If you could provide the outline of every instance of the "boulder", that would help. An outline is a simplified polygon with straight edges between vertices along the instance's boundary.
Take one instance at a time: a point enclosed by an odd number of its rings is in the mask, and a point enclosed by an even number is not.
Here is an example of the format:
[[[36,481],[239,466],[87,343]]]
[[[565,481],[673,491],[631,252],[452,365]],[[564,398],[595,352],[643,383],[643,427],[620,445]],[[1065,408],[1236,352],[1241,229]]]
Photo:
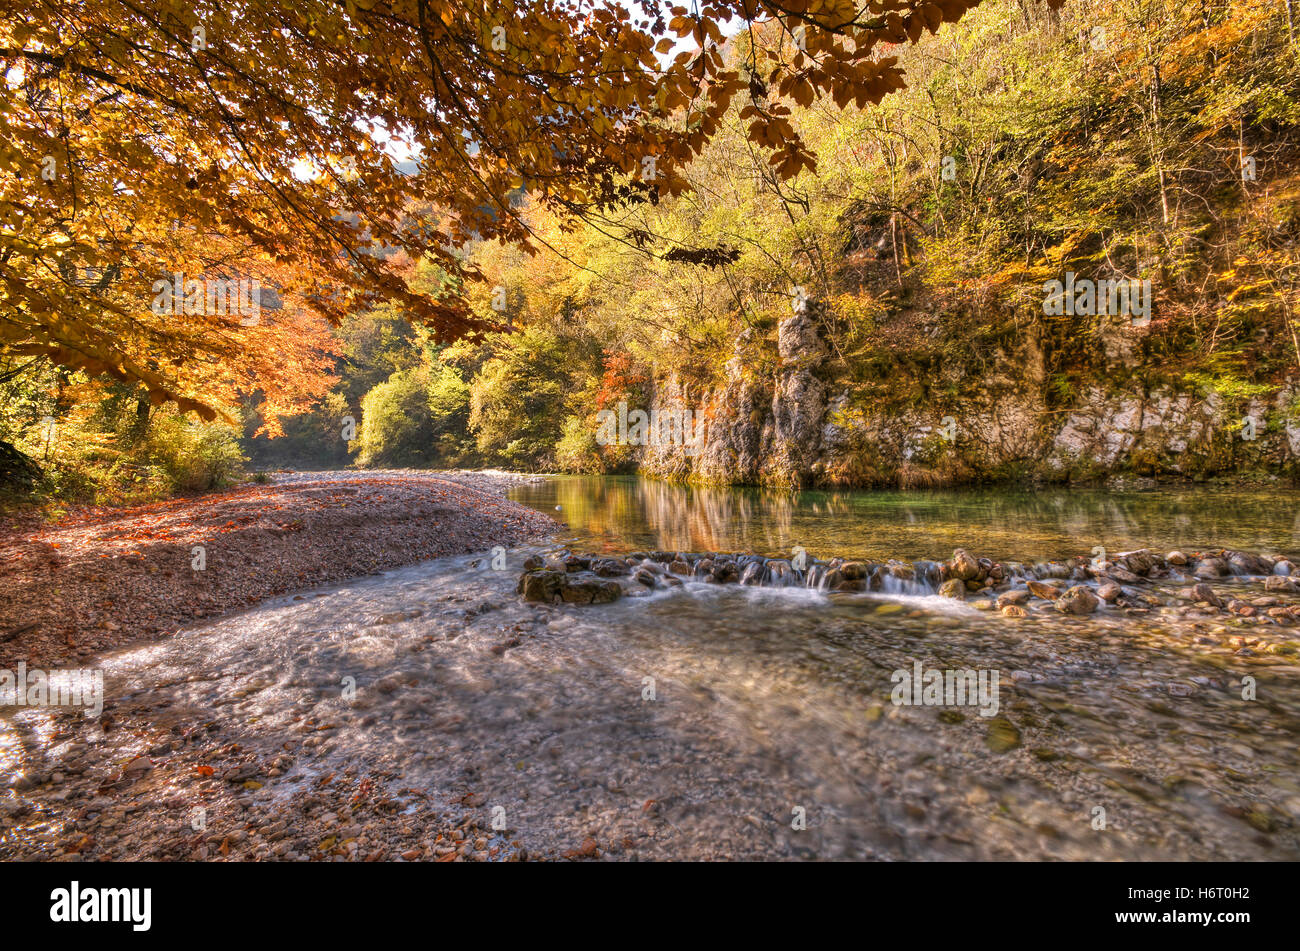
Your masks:
[[[1082,585],[1077,585],[1070,588],[1056,600],[1055,606],[1058,611],[1065,614],[1083,615],[1093,613],[1099,605],[1100,601],[1090,588]]]
[[[622,588],[616,581],[593,578],[566,578],[560,592],[562,600],[567,603],[584,604],[601,604],[616,601],[622,594]]]
[[[547,603],[552,603],[559,598],[562,582],[567,578],[567,572],[543,569],[527,571],[520,577],[517,590],[528,601]]]
[[[978,561],[963,549],[956,549],[948,566],[949,577],[958,579],[962,581],[968,581],[976,579],[980,573],[980,566]]]

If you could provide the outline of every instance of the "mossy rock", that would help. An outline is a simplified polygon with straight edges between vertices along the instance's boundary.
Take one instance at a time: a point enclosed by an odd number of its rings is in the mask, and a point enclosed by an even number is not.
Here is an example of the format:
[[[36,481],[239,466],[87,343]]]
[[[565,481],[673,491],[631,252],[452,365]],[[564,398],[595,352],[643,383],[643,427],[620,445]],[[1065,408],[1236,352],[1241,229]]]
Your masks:
[[[1009,719],[999,717],[990,720],[986,737],[986,743],[991,750],[996,753],[1006,752],[1021,746],[1021,735],[1019,730]]]

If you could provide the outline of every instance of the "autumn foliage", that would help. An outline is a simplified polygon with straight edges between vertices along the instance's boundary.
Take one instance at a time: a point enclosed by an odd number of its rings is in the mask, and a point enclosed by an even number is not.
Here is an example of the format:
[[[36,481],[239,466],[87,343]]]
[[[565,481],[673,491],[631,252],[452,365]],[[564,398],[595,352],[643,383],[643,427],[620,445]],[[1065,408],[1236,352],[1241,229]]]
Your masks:
[[[960,17],[979,0],[843,0],[719,0],[637,16],[619,3],[530,0],[479,5],[428,0],[182,3],[175,0],[51,2],[34,17],[25,3],[0,2],[0,355],[45,355],[62,366],[144,384],[155,401],[171,400],[208,416],[254,387],[285,412],[327,387],[331,358],[325,325],[387,300],[442,341],[480,334],[495,325],[465,306],[463,288],[477,276],[459,250],[477,237],[527,244],[531,236],[513,201],[525,191],[571,217],[680,193],[688,186],[683,170],[713,136],[732,101],[743,96],[748,138],[767,152],[774,173],[787,178],[814,164],[782,101],[877,102],[904,81],[888,44],[905,43]],[[176,273],[213,278],[256,277],[276,291],[280,307],[255,327],[226,314],[157,315],[150,307],[155,282]],[[769,22],[785,53],[723,57],[724,25]],[[413,289],[400,262],[436,263],[446,278],[432,295]]]

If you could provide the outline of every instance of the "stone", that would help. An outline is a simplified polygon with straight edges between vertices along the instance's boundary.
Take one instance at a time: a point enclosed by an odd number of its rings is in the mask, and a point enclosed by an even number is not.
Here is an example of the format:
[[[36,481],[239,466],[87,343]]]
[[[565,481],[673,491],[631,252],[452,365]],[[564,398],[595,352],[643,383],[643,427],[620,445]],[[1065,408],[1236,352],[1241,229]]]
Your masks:
[[[958,549],[954,551],[953,557],[948,566],[948,572],[950,577],[959,579],[963,581],[975,580],[980,575],[980,567],[978,561],[963,549]]]
[[[1015,749],[1021,745],[1021,735],[1017,727],[1003,716],[989,720],[986,743],[993,752],[1000,753]]]
[[[1036,597],[1048,600],[1054,600],[1061,595],[1061,589],[1055,586],[1051,585],[1032,579],[1027,579],[1026,584],[1028,590]]]
[[[1123,591],[1120,586],[1112,582],[1104,582],[1097,587],[1097,596],[1102,600],[1109,603],[1116,601]]]
[[[592,569],[599,577],[618,577],[627,576],[630,571],[629,565],[621,559],[604,559],[593,562]]]
[[[942,596],[958,600],[965,600],[966,594],[966,585],[962,580],[954,578],[946,581],[940,586],[939,593]]]
[[[1229,573],[1227,567],[1222,560],[1216,557],[1208,557],[1198,560],[1193,572],[1194,576],[1198,578],[1213,579],[1221,577]]]
[[[1093,613],[1099,605],[1100,601],[1090,588],[1082,585],[1077,585],[1070,588],[1056,600],[1055,606],[1058,611],[1065,614],[1083,615]]]
[[[616,601],[622,594],[622,588],[617,582],[593,578],[589,579],[568,579],[561,587],[561,599],[567,603],[584,604],[601,604]]]
[[[840,566],[839,571],[845,580],[861,580],[866,578],[868,573],[866,564],[860,562],[847,562]]]
[[[517,588],[518,593],[522,594],[525,600],[535,602],[552,603],[558,598],[562,584],[566,576],[565,572],[544,569],[527,572],[521,576]]]
[[[1205,602],[1217,607],[1221,607],[1223,603],[1210,586],[1203,583],[1199,583],[1191,587],[1180,591],[1180,596],[1195,602]]]

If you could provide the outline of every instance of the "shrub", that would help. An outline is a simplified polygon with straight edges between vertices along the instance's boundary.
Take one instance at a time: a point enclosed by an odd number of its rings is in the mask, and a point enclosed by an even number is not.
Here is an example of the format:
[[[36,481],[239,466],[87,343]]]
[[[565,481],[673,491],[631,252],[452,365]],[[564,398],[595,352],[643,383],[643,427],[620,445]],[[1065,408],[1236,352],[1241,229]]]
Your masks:
[[[202,491],[224,488],[241,479],[246,460],[239,446],[237,434],[233,428],[219,424],[193,423],[180,416],[164,413],[156,415],[150,422],[147,440],[147,452],[152,462],[162,470],[174,490]]]
[[[429,465],[433,459],[434,427],[426,390],[426,375],[422,369],[398,371],[366,393],[361,402],[361,420],[354,451],[358,465],[367,467]]]

